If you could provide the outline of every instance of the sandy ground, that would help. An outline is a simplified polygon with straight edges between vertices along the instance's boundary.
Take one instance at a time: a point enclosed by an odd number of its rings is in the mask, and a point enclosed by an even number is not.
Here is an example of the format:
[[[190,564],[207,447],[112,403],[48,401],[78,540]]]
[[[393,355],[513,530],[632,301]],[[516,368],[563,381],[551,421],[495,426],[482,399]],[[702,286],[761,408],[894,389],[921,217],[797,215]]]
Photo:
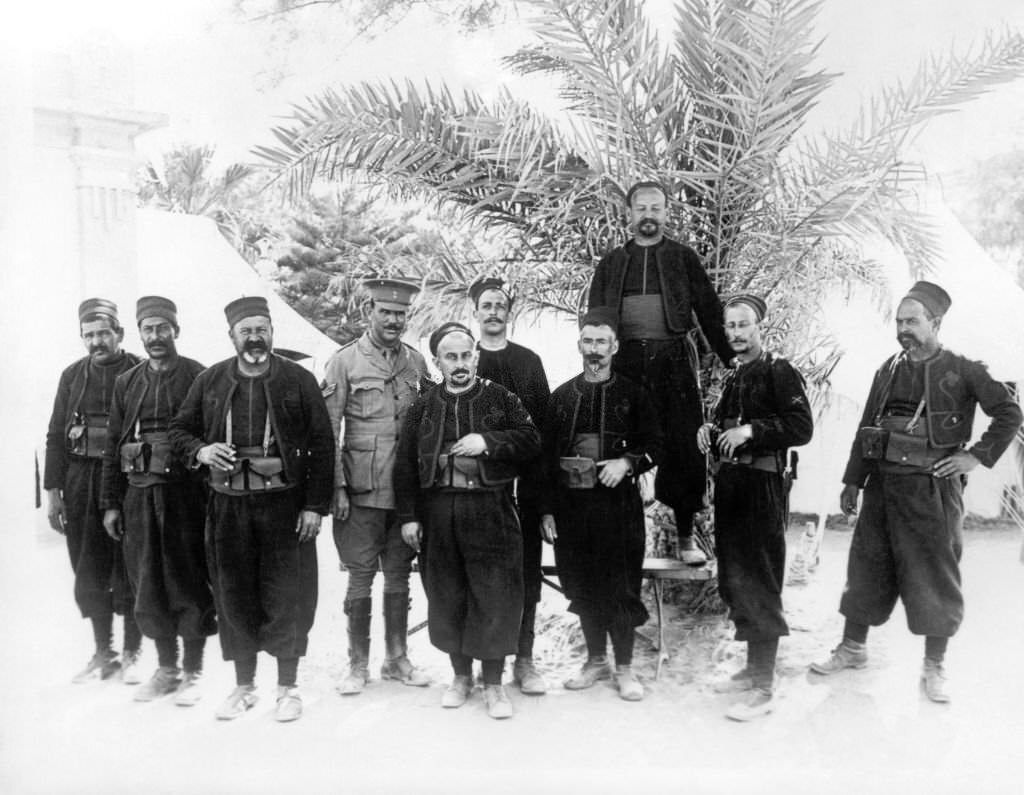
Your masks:
[[[212,710],[233,686],[232,669],[221,660],[215,639],[208,648],[204,701],[190,709],[176,707],[170,698],[146,705],[132,702],[132,689],[117,680],[76,686],[68,682],[90,654],[90,631],[74,607],[64,543],[34,514],[9,525],[4,550],[0,748],[0,791],[13,793],[456,792],[617,792],[650,789],[662,792],[873,792],[986,793],[1022,791],[1024,691],[1018,674],[1024,655],[1020,610],[1024,595],[1019,533],[1003,528],[968,533],[964,569],[968,616],[947,657],[955,701],[946,707],[927,702],[917,684],[923,642],[907,633],[902,611],[870,637],[870,666],[824,679],[805,672],[807,664],[835,644],[842,626],[836,609],[850,533],[827,531],[821,564],[808,586],[787,588],[786,601],[793,631],[782,643],[776,713],[758,722],[738,725],[722,717],[731,697],[714,694],[710,683],[742,666],[744,650],[722,619],[694,619],[669,608],[671,660],[654,681],[655,651],[638,638],[637,667],[647,690],[643,703],[623,703],[609,683],[581,693],[566,692],[559,683],[580,661],[579,634],[559,595],[545,588],[538,656],[553,688],[543,698],[511,693],[517,715],[504,723],[487,719],[479,693],[461,710],[441,710],[440,693],[449,676],[445,657],[430,646],[425,631],[412,636],[411,655],[434,676],[435,685],[418,690],[374,680],[362,696],[341,698],[333,686],[345,670],[342,604],[344,582],[328,532],[320,535],[320,606],[307,657],[299,671],[306,712],[294,725],[272,720],[275,670],[271,659],[261,655],[258,682],[263,698],[254,710],[233,724],[215,721]],[[374,621],[373,671],[382,657],[380,622]],[[155,665],[155,652],[148,640],[143,650],[146,676]],[[417,593],[412,621],[425,616],[425,603]],[[654,636],[653,622],[641,631]]]

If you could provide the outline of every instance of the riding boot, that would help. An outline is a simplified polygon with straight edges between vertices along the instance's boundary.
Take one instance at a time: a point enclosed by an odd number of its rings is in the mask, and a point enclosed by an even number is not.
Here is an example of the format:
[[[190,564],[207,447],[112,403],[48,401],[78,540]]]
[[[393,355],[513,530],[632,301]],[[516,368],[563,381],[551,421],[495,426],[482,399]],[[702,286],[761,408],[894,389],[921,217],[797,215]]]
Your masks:
[[[348,651],[350,664],[349,673],[338,687],[338,692],[343,695],[352,695],[361,693],[369,678],[368,668],[370,641],[371,607],[371,597],[346,600],[344,610],[348,617]]]
[[[409,591],[390,593],[384,592],[384,608],[386,659],[382,666],[381,673],[382,678],[397,680],[407,685],[420,687],[428,685],[430,680],[423,672],[414,667],[407,657],[407,636],[409,601]]]

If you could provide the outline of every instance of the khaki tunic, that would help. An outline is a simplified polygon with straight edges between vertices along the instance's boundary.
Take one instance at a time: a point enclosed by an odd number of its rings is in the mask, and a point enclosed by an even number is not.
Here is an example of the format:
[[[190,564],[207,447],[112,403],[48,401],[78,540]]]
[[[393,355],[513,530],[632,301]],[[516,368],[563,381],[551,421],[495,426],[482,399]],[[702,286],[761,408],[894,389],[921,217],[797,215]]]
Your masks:
[[[385,509],[395,509],[395,495],[392,480],[399,431],[406,413],[422,390],[431,385],[424,357],[409,345],[401,344],[391,358],[385,358],[384,350],[373,342],[367,331],[361,338],[338,351],[328,362],[325,373],[325,397],[336,442],[335,488],[346,487],[352,505]]]

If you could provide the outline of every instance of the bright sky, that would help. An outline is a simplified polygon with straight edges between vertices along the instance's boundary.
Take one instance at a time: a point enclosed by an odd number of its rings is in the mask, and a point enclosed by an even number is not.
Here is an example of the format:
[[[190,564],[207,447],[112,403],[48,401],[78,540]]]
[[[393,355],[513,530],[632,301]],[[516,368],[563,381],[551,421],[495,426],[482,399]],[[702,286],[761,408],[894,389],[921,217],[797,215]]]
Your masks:
[[[139,141],[150,155],[182,140],[217,144],[224,160],[245,158],[253,144],[267,141],[275,118],[287,113],[290,103],[346,81],[388,78],[445,79],[489,94],[504,82],[516,90],[525,88],[500,70],[498,59],[526,37],[518,26],[457,38],[423,15],[414,16],[394,30],[371,41],[351,41],[351,34],[333,27],[317,29],[298,42],[268,36],[267,27],[247,24],[230,14],[231,0],[91,0],[37,0],[3,13],[0,38],[52,48],[79,36],[116,35],[136,52],[137,106],[170,114],[171,126]],[[825,0],[817,22],[821,35],[820,66],[843,74],[815,115],[815,125],[832,126],[852,120],[863,99],[895,79],[910,77],[923,57],[978,40],[985,30],[1008,26],[1024,31],[1024,1],[1010,0]],[[930,128],[918,144],[931,171],[968,165],[972,159],[1014,148],[1024,135],[1024,79],[989,96]],[[660,27],[673,25],[672,0],[649,0],[652,16]]]

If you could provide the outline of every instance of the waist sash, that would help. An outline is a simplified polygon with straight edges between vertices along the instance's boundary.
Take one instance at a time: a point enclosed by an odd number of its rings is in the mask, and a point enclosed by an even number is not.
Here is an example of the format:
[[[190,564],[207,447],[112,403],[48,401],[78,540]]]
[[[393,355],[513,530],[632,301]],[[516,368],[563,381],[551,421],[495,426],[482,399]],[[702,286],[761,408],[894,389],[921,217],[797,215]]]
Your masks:
[[[667,325],[662,296],[658,294],[623,296],[621,307],[621,338],[630,340],[639,339],[664,340],[674,337]]]

